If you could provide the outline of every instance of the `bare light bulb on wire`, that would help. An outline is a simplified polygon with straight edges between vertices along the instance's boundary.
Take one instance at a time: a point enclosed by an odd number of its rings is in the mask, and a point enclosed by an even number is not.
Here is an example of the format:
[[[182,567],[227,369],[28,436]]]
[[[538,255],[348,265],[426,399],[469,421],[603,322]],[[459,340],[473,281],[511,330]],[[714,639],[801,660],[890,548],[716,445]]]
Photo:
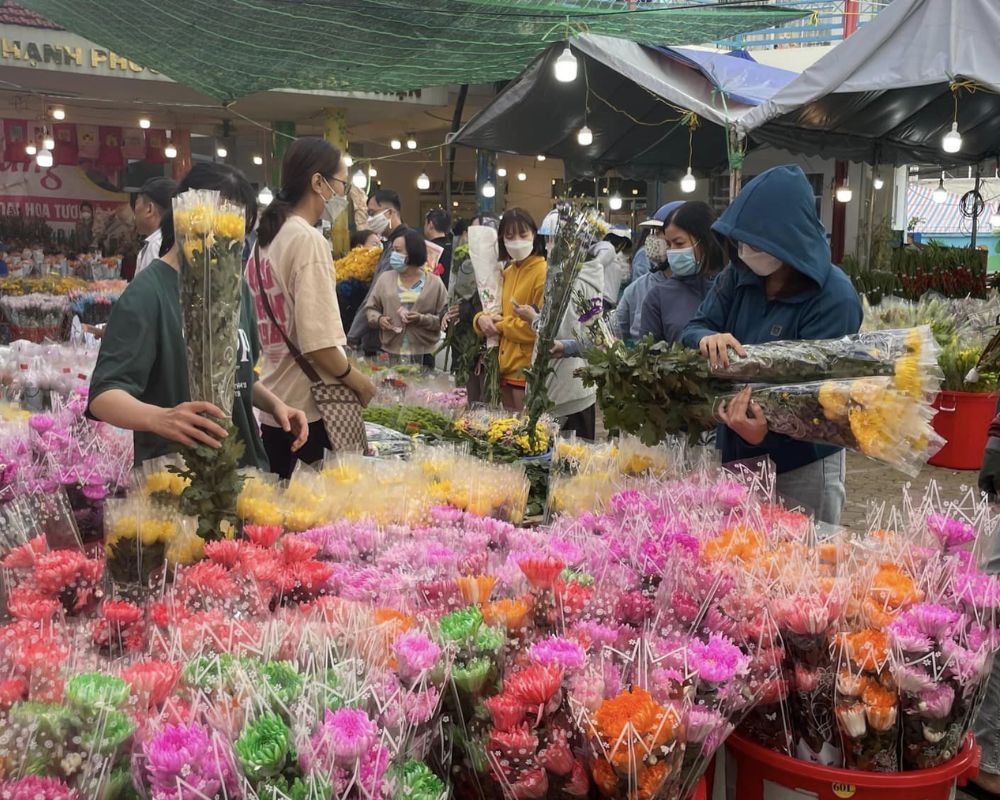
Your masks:
[[[368,173],[369,177],[373,178],[377,177],[378,173],[376,168],[372,167],[369,167]]]
[[[951,130],[942,137],[942,148],[945,152],[950,154],[957,153],[961,150],[962,144],[962,137],[958,130],[958,123],[956,121],[952,123]]]
[[[228,151],[227,148],[223,146],[219,146],[216,151],[217,157],[225,159],[228,155]]]
[[[568,43],[564,50],[557,59],[554,65],[554,74],[557,81],[565,83],[569,83],[575,81],[577,77],[578,67],[577,59],[572,52]]]
[[[412,134],[407,137],[406,145],[408,149],[413,150],[417,149],[417,142],[414,136]]]
[[[578,131],[577,140],[580,146],[590,146],[593,142],[593,132],[586,124]]]
[[[168,141],[164,149],[164,153],[165,157],[169,159],[173,159],[177,157],[177,151],[176,147],[171,143],[173,142]]]
[[[264,161],[263,157],[260,155],[253,155],[253,161],[254,165],[259,166],[263,165]]]
[[[875,190],[881,190],[884,186],[884,180],[880,177],[875,177],[873,181],[873,186]]]
[[[481,192],[484,198],[491,198],[495,197],[496,193],[496,186],[490,181],[488,180],[482,185]]]
[[[32,156],[36,155],[37,151],[38,151],[37,147],[34,143],[30,143],[25,146],[25,151],[27,155]]]
[[[53,155],[50,149],[44,148],[38,152],[36,158],[37,165],[42,168],[47,168],[52,166],[54,162]]]
[[[933,191],[932,198],[933,202],[937,204],[942,204],[946,202],[948,198],[948,193],[943,183],[943,176],[939,181],[937,188]]]
[[[609,198],[609,208],[613,211],[617,211],[621,209],[623,205],[623,201],[620,195],[616,193]]]
[[[835,197],[838,202],[846,204],[852,200],[853,196],[853,192],[849,185],[848,181],[846,178],[842,185],[838,186],[835,192]]]
[[[399,150],[402,148],[402,144],[401,140],[397,138],[393,138],[390,142],[390,146],[392,150]]]
[[[151,123],[150,119],[144,117],[139,119],[138,123],[140,128],[145,130],[151,128]]]
[[[692,168],[688,167],[687,172],[681,180],[679,185],[683,193],[690,193],[695,191],[697,184],[696,180],[692,172]]]
[[[345,166],[349,168],[353,166],[354,160],[350,154],[344,153],[342,157],[343,162]]]
[[[539,162],[543,162],[546,160],[546,156],[544,154],[540,154],[536,156],[537,161]]]
[[[363,190],[368,184],[368,180],[362,170],[358,169],[353,175],[352,180],[353,185]]]
[[[55,142],[53,136],[47,133],[43,139],[43,148],[46,149],[51,150],[55,148]]]
[[[267,186],[265,185],[259,192],[257,197],[258,203],[262,206],[270,205],[274,198],[272,190]]]
[[[517,174],[517,177],[518,181],[526,181],[527,179],[527,174],[522,171]]]
[[[66,116],[66,111],[61,107],[52,107],[51,114],[54,120],[60,121],[65,120]]]
[[[507,169],[504,167],[498,167],[496,173],[498,177],[506,177],[508,173]]]
[[[430,187],[430,181],[429,176],[425,173],[421,173],[418,177],[416,183],[417,188],[422,191],[427,191]]]

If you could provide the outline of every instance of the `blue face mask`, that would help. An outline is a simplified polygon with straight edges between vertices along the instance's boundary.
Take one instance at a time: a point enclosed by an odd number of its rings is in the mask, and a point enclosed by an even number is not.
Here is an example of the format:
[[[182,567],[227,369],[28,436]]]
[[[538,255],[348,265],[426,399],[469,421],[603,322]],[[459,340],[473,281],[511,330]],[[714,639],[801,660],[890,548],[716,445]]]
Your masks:
[[[682,249],[672,249],[668,251],[667,256],[669,267],[673,274],[678,277],[690,276],[698,272],[700,266],[694,256],[693,248],[686,248]]]
[[[390,252],[389,264],[394,271],[401,272],[407,269],[406,256],[396,251]]]

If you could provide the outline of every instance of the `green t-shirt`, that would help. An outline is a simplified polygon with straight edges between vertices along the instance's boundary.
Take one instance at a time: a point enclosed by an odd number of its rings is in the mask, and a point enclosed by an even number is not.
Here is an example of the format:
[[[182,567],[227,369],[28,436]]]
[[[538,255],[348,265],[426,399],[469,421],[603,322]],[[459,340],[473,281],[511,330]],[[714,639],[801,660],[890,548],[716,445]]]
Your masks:
[[[90,398],[95,398],[105,391],[119,389],[148,404],[169,408],[190,400],[189,387],[179,299],[179,275],[171,266],[158,259],[136,276],[117,301],[105,330],[90,387]],[[260,355],[260,345],[254,308],[246,281],[243,286],[237,350],[236,395],[232,411],[234,424],[247,447],[241,465],[268,470],[268,464],[252,405],[252,387],[255,380],[254,367]],[[134,432],[134,463],[139,463],[177,451],[178,445],[152,433]]]

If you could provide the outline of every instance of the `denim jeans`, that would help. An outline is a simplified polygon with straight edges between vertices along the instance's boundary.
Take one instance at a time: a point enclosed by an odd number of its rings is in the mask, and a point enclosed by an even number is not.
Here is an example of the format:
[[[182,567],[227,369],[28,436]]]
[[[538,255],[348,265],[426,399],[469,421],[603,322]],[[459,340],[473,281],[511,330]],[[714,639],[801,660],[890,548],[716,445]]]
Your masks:
[[[776,475],[776,489],[779,496],[789,508],[802,507],[806,513],[812,514],[817,522],[838,525],[846,496],[845,483],[845,452],[842,450],[835,454],[791,471]]]
[[[973,726],[977,744],[981,747],[981,771],[993,775],[1000,775],[1000,659],[995,656],[984,697]],[[995,531],[988,541],[984,569],[993,574],[1000,573],[1000,531]]]

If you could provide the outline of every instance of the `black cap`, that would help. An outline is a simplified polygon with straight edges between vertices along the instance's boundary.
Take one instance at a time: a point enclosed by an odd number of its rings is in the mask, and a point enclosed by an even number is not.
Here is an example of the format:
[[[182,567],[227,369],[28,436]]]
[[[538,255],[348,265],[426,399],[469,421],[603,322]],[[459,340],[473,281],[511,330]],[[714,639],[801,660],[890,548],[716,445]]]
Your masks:
[[[171,209],[173,197],[177,191],[178,185],[174,180],[163,177],[155,177],[147,180],[142,186],[138,194],[146,196],[163,211],[167,211]]]

